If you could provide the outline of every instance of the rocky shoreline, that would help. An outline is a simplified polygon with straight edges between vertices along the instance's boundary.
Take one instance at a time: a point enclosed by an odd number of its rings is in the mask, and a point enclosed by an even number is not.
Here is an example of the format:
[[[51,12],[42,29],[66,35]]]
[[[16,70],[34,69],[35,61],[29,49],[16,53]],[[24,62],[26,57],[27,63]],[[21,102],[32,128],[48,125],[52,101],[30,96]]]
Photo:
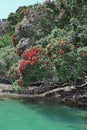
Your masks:
[[[6,98],[15,99],[21,99],[30,101],[35,102],[47,102],[58,103],[62,103],[72,106],[82,107],[86,107],[87,109],[87,80],[84,80],[86,81],[82,84],[76,85],[71,85],[67,83],[62,85],[62,86],[57,85],[50,83],[44,83],[32,84],[31,86],[25,87],[27,88],[18,92],[13,91],[12,88],[10,84],[0,84],[0,99]]]

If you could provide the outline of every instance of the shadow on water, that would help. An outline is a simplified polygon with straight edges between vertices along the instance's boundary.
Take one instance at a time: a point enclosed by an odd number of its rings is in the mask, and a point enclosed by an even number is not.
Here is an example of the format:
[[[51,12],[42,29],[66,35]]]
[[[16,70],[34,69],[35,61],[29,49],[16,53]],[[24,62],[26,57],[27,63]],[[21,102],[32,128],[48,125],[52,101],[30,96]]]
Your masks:
[[[82,123],[82,124],[87,124],[87,116],[87,111],[82,110],[77,108],[73,108],[60,104],[54,104],[44,103],[38,104],[40,103],[34,103],[30,105],[28,105],[30,104],[26,102],[26,106],[30,108],[28,109],[32,109],[36,111],[37,111],[37,113],[43,116],[49,120],[57,122],[57,121],[64,122],[68,123],[68,122],[74,125],[77,124]],[[86,129],[87,127],[87,125],[86,125]]]
[[[4,128],[1,130],[6,130],[6,127],[4,125],[7,121],[10,122],[10,126],[8,123],[8,128],[15,130],[16,127],[16,130],[51,130],[87,130],[87,111],[82,110],[77,108],[72,108],[65,105],[60,104],[42,103],[43,102],[37,103],[33,103],[21,101],[7,100],[4,101],[6,102],[1,102],[0,113],[0,125]],[[5,116],[5,118],[4,119],[3,117],[3,113]],[[3,120],[1,119],[3,118]]]
[[[4,101],[6,100],[2,98],[1,100],[0,98],[0,102],[3,101]]]

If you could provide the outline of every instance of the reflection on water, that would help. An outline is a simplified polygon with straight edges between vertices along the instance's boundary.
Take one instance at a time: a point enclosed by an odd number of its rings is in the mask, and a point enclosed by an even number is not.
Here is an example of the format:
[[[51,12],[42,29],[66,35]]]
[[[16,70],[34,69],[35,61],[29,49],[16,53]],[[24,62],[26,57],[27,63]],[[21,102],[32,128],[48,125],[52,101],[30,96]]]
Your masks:
[[[5,100],[1,102],[0,103],[0,126],[1,130],[87,130],[87,111],[82,110],[80,109],[67,107],[67,106],[59,104],[55,105],[55,104],[44,104],[27,103],[10,100]]]

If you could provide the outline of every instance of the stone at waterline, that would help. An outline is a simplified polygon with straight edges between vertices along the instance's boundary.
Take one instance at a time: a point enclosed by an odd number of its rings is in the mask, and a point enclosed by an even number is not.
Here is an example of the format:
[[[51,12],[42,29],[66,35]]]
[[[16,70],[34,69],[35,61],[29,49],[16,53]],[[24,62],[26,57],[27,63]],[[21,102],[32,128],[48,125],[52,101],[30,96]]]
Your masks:
[[[0,83],[3,84],[12,84],[12,81],[9,79],[0,79]]]

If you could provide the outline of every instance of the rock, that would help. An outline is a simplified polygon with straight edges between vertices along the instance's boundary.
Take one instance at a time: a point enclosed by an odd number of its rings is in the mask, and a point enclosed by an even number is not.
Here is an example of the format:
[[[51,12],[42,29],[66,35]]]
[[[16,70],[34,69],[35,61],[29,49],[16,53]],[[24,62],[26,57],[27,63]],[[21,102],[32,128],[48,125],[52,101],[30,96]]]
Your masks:
[[[85,102],[87,102],[87,97],[85,96],[84,96],[80,98],[77,100],[84,103]]]
[[[84,79],[84,77],[79,77],[76,81],[76,85],[81,85],[83,83]]]
[[[9,79],[0,79],[0,84],[12,84],[12,81]]]
[[[5,90],[4,88],[2,91],[2,92],[7,93],[13,93],[14,91],[10,89]]]

